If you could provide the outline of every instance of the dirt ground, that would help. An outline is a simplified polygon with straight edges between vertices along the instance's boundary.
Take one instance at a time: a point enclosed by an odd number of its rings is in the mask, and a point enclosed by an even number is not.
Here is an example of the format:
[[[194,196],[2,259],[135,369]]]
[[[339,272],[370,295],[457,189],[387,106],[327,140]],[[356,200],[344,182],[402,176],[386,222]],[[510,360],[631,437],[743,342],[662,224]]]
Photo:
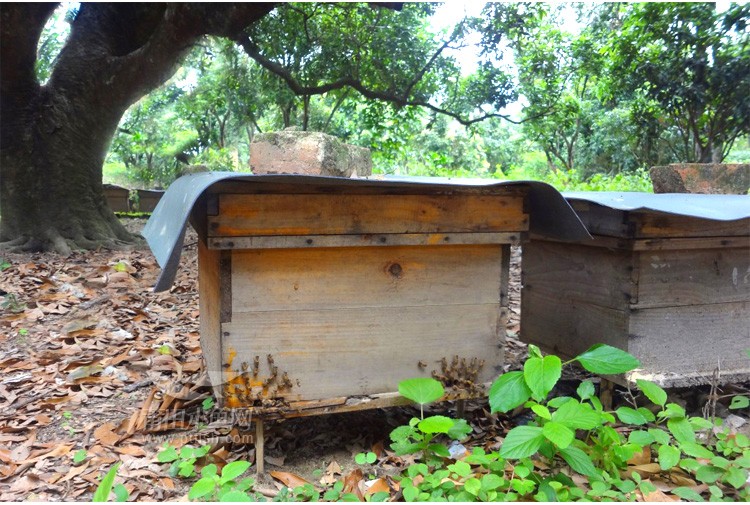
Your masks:
[[[205,402],[211,393],[201,369],[198,322],[196,235],[189,233],[174,288],[161,294],[152,291],[159,269],[145,242],[131,250],[76,253],[67,259],[53,254],[8,254],[0,256],[0,430],[0,501],[89,501],[101,477],[115,462],[121,462],[116,482],[124,483],[132,500],[164,501],[185,499],[191,481],[168,475],[169,464],[159,463],[156,456],[167,438],[173,446],[210,444],[213,462],[255,458],[250,427],[219,416],[211,419]],[[259,476],[259,487],[270,494],[298,477],[322,486],[359,467],[368,477],[396,471],[405,462],[388,454],[388,433],[414,416],[415,410],[405,407],[297,419],[269,424],[266,434],[266,471],[282,473]],[[467,405],[465,415],[475,429],[466,444],[496,447],[515,419],[489,414],[486,402],[474,401]],[[506,370],[520,368],[527,347],[518,340],[520,305],[520,248],[514,248],[511,264],[510,319],[507,329]],[[674,392],[675,398],[697,412],[705,405],[708,388]],[[371,450],[379,456],[377,465],[362,467],[354,463],[354,454]],[[433,411],[456,415],[451,403],[429,407]],[[576,373],[565,377],[561,386],[574,388],[580,378]],[[124,220],[131,231],[139,232],[145,220]],[[739,429],[750,427],[746,417],[735,415]],[[720,401],[718,416],[730,415]]]

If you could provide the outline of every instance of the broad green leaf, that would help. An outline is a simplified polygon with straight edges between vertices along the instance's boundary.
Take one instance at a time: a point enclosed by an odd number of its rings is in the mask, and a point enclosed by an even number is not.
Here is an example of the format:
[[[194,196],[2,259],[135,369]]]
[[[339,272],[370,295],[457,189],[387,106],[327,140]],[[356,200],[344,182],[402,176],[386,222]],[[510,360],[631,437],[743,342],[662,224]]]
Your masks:
[[[432,452],[441,457],[448,458],[450,457],[450,451],[444,444],[431,444],[427,446],[427,450]]]
[[[85,449],[80,449],[74,453],[73,460],[74,463],[77,464],[82,462],[86,459],[87,455],[87,453]]]
[[[704,465],[698,468],[695,475],[698,480],[705,483],[710,484],[716,481],[723,475],[724,471],[723,469],[714,466],[708,465]]]
[[[445,416],[430,416],[419,422],[418,427],[421,432],[430,434],[441,433],[448,433],[450,429],[454,426],[455,420],[452,419]]]
[[[575,358],[585,369],[593,373],[607,375],[624,373],[639,367],[641,362],[629,353],[617,348],[602,344],[597,344]]]
[[[126,502],[129,497],[129,493],[127,489],[123,484],[114,484],[113,491],[115,495],[115,500],[118,502]]]
[[[497,378],[489,389],[489,401],[492,413],[500,412],[505,413],[519,406],[529,399],[531,395],[531,391],[526,384],[524,380],[524,376],[522,371],[512,371],[504,374]]]
[[[484,491],[491,491],[496,489],[502,486],[504,482],[504,479],[494,473],[490,473],[483,476],[481,480],[481,489]]]
[[[251,502],[256,501],[246,493],[242,491],[229,491],[221,496],[220,502]]]
[[[646,431],[640,430],[631,432],[628,438],[629,443],[637,444],[643,447],[647,446],[651,444],[655,441],[653,435]]]
[[[692,426],[686,418],[672,418],[667,421],[667,427],[674,437],[679,442],[695,442],[695,433]]]
[[[586,400],[592,397],[595,393],[595,386],[590,380],[586,380],[581,383],[577,389],[577,394],[581,400]]]
[[[453,426],[449,429],[447,433],[450,438],[455,440],[459,440],[464,438],[474,430],[464,419],[454,420]]]
[[[552,420],[560,423],[572,429],[583,429],[588,430],[593,429],[601,425],[601,414],[594,410],[590,405],[580,403],[574,400],[564,403],[557,411],[552,414]]]
[[[162,451],[157,454],[157,461],[161,463],[165,463],[174,461],[178,458],[178,454],[175,447],[171,446],[168,446]]]
[[[420,490],[412,485],[407,487],[402,487],[404,497],[407,502],[411,502],[416,501],[420,493]]]
[[[560,453],[561,457],[565,460],[572,469],[580,474],[592,477],[597,477],[598,473],[590,457],[582,450],[574,446],[570,446],[561,450]]]
[[[670,440],[669,434],[662,429],[658,428],[649,428],[648,433],[653,436],[655,441],[660,444],[665,445],[669,444]]]
[[[116,473],[120,465],[119,462],[111,467],[98,486],[93,495],[92,502],[104,502],[108,501],[110,493],[114,484],[114,480],[116,476]]]
[[[398,386],[399,393],[404,397],[419,404],[425,404],[439,400],[445,393],[443,386],[440,382],[432,378],[414,378],[401,381]]]
[[[648,409],[644,407],[638,407],[640,408],[636,409],[648,422],[653,422],[657,419],[653,412]]]
[[[678,487],[671,490],[670,492],[684,500],[694,502],[699,502],[706,501],[698,493],[691,489],[687,487]]]
[[[248,470],[251,465],[250,462],[240,460],[229,463],[222,469],[221,476],[221,482],[222,484],[238,477]]]
[[[536,453],[545,439],[541,427],[523,426],[518,426],[509,431],[503,442],[500,451],[500,456],[507,459],[519,459],[528,457]]]
[[[747,481],[748,477],[748,470],[735,467],[731,467],[726,473],[723,478],[723,480],[735,488],[739,489],[743,487]]]
[[[201,476],[204,477],[211,477],[217,475],[218,471],[218,467],[214,464],[210,464],[206,466],[201,470]]]
[[[570,401],[577,401],[573,398],[568,396],[561,396],[559,397],[555,397],[546,402],[546,406],[549,408],[553,408],[555,409],[559,408],[564,404]]]
[[[747,396],[734,396],[731,401],[729,408],[732,409],[740,409],[747,408],[750,404],[750,398]]]
[[[658,450],[658,461],[661,469],[666,471],[672,468],[678,464],[680,459],[680,454],[681,454],[679,449],[670,445],[661,445]]]
[[[541,351],[539,347],[533,344],[529,344],[528,346],[528,350],[529,358],[539,358],[541,359],[543,357]]]
[[[546,438],[553,443],[560,449],[563,449],[569,446],[575,438],[575,432],[563,424],[555,421],[550,421],[543,426],[543,433]]]
[[[481,482],[476,478],[469,478],[464,484],[464,489],[470,494],[474,496],[478,495],[481,489]]]
[[[686,441],[679,444],[680,449],[687,455],[692,457],[699,458],[710,459],[714,457],[714,454],[708,449],[704,446],[700,444],[695,442]]]
[[[646,424],[648,421],[641,412],[629,407],[619,407],[616,411],[616,413],[621,422],[627,424],[640,426]]]
[[[532,397],[538,401],[544,400],[556,384],[561,375],[561,361],[559,357],[553,355],[549,355],[542,358],[530,358],[525,362],[523,372],[525,381],[532,393]]]
[[[459,460],[454,463],[447,466],[446,468],[450,471],[456,473],[460,477],[466,477],[471,475],[472,471],[471,466],[467,463],[463,461]]]
[[[667,393],[659,386],[653,382],[637,378],[636,383],[638,387],[651,402],[660,406],[664,406],[667,400]]]
[[[203,497],[213,492],[216,487],[216,484],[213,478],[209,477],[203,477],[195,482],[191,487],[188,494],[188,498],[192,500]]]
[[[541,418],[547,420],[551,420],[551,414],[548,408],[543,405],[537,404],[531,407],[532,411]]]
[[[669,419],[674,418],[682,418],[686,417],[686,413],[684,408],[674,403],[668,403],[663,411],[659,412],[657,416]]]

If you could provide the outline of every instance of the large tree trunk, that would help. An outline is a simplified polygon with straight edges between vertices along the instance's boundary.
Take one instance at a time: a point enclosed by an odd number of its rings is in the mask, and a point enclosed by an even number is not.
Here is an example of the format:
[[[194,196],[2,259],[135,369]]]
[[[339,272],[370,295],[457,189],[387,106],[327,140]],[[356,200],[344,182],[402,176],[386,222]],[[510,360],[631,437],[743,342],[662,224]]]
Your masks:
[[[3,120],[13,123],[13,131],[8,134],[8,144],[1,151],[0,162],[3,167],[3,181],[0,187],[0,241],[8,241],[10,245],[27,250],[53,250],[69,254],[71,247],[94,248],[98,246],[112,246],[133,240],[108,207],[102,191],[102,165],[112,136],[126,104],[95,103],[83,96],[69,96],[41,87],[27,108],[18,112],[15,119],[7,118]]]
[[[168,79],[193,43],[204,34],[234,37],[246,26],[269,12],[274,6],[266,4],[235,4],[83,3],[73,21],[69,38],[57,59],[48,83],[41,87],[34,74],[37,44],[44,24],[55,8],[54,4],[0,4],[0,247],[68,252],[75,247],[115,246],[133,238],[121,225],[108,207],[102,192],[102,168],[105,156],[119,120],[130,105]]]

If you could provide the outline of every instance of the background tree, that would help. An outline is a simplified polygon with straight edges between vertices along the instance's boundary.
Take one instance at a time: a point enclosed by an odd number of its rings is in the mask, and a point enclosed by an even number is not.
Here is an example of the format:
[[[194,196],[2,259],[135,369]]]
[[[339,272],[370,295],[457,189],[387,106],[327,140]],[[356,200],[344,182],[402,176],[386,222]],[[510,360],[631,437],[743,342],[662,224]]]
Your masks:
[[[750,102],[746,93],[750,86],[750,32],[746,29],[750,16],[750,5],[733,3],[721,14],[713,3],[644,3],[625,6],[613,4],[602,8],[600,22],[592,25],[593,33],[608,42],[604,47],[613,100],[624,98],[630,101],[634,117],[652,130],[667,131],[673,127],[679,136],[679,144],[670,144],[681,160],[702,163],[723,161],[737,137],[750,133]]]
[[[71,23],[70,35],[55,61],[48,81],[43,86],[36,77],[37,45],[45,23],[55,10],[55,4],[0,4],[0,163],[0,239],[8,246],[26,249],[53,249],[67,254],[72,246],[95,247],[132,239],[108,207],[102,193],[102,164],[117,124],[128,107],[168,78],[195,41],[204,34],[234,37],[246,26],[268,13],[272,7],[264,4],[82,4]]]
[[[461,76],[454,59],[443,55],[447,48],[461,44],[462,27],[440,40],[425,31],[430,5],[406,4],[401,13],[360,4],[283,4],[269,16],[273,6],[262,4],[83,4],[71,20],[71,34],[54,62],[48,82],[42,87],[35,75],[36,47],[46,21],[53,13],[54,5],[26,4],[2,4],[2,38],[0,60],[2,184],[0,188],[0,242],[24,249],[52,249],[68,253],[71,246],[96,247],[130,239],[107,206],[101,191],[102,163],[119,121],[128,107],[169,78],[194,44],[207,34],[238,42],[259,65],[282,80],[292,92],[282,114],[290,115],[301,104],[304,128],[310,123],[312,96],[351,89],[371,100],[381,100],[399,107],[419,106],[447,114],[468,125],[487,117],[501,117],[499,110],[513,97],[504,74],[486,66],[472,76]],[[233,105],[226,95],[212,95],[213,85],[194,92],[212,121],[219,125],[219,135],[213,139],[213,128],[205,130],[213,143],[227,140],[220,130],[228,124]]]

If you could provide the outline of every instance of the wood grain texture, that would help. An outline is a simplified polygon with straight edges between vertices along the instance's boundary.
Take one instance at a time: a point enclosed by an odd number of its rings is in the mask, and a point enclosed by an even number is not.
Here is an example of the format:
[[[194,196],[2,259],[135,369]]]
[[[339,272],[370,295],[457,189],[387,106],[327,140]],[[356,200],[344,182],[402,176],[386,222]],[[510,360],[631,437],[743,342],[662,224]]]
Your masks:
[[[635,262],[631,252],[625,251],[615,251],[583,245],[533,240],[523,246],[522,294],[537,293],[546,297],[563,301],[579,301],[584,303],[625,310],[630,303],[637,301],[638,293],[637,278],[638,274],[634,269]]]
[[[233,322],[222,325],[224,353],[237,352],[233,363],[252,363],[254,356],[272,355],[279,374],[287,373],[294,386],[290,391],[279,391],[277,395],[293,400],[311,400],[342,396],[370,395],[397,391],[398,382],[409,377],[428,376],[432,370],[440,370],[440,358],[451,359],[453,355],[468,358],[477,357],[486,361],[479,378],[483,382],[496,378],[502,364],[503,332],[499,331],[498,304],[468,305],[353,308],[342,310],[300,310],[234,313]],[[262,360],[259,378],[270,376],[269,364]],[[422,368],[418,365],[420,360],[428,366]]]
[[[232,311],[235,317],[240,312],[411,306],[419,305],[475,304],[500,304],[501,281],[508,273],[502,270],[503,246],[497,245],[337,248],[233,251],[233,284]]]
[[[209,237],[293,235],[423,233],[484,232],[528,231],[528,215],[523,212],[523,197],[490,195],[303,195],[223,194],[219,196],[219,216],[209,217]]]
[[[305,249],[323,247],[357,247],[368,246],[383,247],[417,245],[457,245],[480,244],[517,244],[525,239],[526,233],[522,232],[496,233],[488,232],[486,233],[449,233],[389,234],[311,235],[263,236],[241,237],[215,237],[209,240],[209,247],[213,249],[287,249],[298,248]]]
[[[635,253],[639,264],[638,297],[636,308],[713,304],[729,302],[750,301],[750,249],[735,248],[666,251],[668,250]]]
[[[659,375],[659,382],[672,386],[680,385],[680,376],[684,375],[693,383],[710,383],[713,370],[717,367],[726,374],[732,374],[738,378],[744,376],[744,380],[750,379],[750,361],[745,353],[750,346],[750,302],[736,302],[676,307],[668,307],[634,311],[631,315],[629,345],[628,350],[640,359],[643,365],[641,374]]]
[[[200,341],[205,364],[216,398],[221,398],[221,385],[223,380],[221,365],[221,330],[220,315],[221,311],[220,284],[220,261],[221,251],[209,250],[202,240],[198,240],[199,271],[198,276],[200,327]]]
[[[535,344],[562,357],[571,359],[598,342],[627,350],[628,342],[628,319],[627,312],[552,295],[531,291],[522,293],[521,339],[525,342]]]

